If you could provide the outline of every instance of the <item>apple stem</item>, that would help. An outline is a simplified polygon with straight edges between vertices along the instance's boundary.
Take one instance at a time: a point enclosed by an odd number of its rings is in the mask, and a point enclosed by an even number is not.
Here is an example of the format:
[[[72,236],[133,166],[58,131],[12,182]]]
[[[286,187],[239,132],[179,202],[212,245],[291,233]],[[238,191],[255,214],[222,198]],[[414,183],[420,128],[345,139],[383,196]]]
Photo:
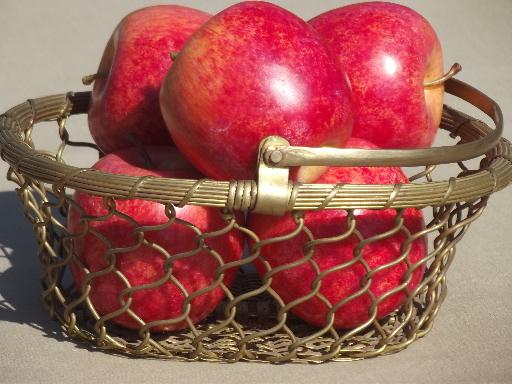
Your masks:
[[[83,85],[89,86],[90,85],[97,79],[101,78],[105,78],[109,75],[108,74],[107,72],[100,72],[98,73],[92,74],[90,75],[86,75],[82,77],[82,81]]]
[[[149,154],[146,150],[142,144],[136,137],[132,132],[128,133],[128,138],[130,142],[134,145],[143,157],[144,161],[144,167],[147,168],[156,168]]]
[[[170,57],[173,62],[176,60],[180,52],[178,51],[174,51],[170,53]]]
[[[424,83],[424,87],[429,87],[436,86],[442,84],[443,84],[448,80],[453,77],[462,70],[462,66],[458,63],[454,63],[448,72],[441,77],[437,79],[430,81]]]

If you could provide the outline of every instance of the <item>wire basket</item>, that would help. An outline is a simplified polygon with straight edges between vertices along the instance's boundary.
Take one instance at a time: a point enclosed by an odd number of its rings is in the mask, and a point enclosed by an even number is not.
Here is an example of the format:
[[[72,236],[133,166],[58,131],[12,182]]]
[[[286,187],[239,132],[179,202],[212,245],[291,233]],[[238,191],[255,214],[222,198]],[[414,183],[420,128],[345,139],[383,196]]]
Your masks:
[[[13,108],[0,117],[1,158],[9,163],[8,179],[15,181],[26,218],[33,224],[42,271],[43,304],[71,337],[86,340],[99,348],[131,355],[182,360],[286,362],[318,362],[359,359],[400,351],[429,332],[446,294],[446,273],[455,255],[455,246],[470,225],[483,212],[490,194],[506,187],[512,180],[511,151],[510,142],[501,138],[503,128],[500,107],[481,92],[453,78],[446,83],[446,91],[472,104],[494,120],[495,130],[478,120],[445,106],[441,126],[454,138],[461,138],[457,145],[418,150],[389,150],[298,148],[277,137],[267,138],[260,146],[258,180],[222,181],[112,175],[91,169],[65,165],[63,154],[79,146],[98,150],[93,143],[73,142],[67,128],[71,115],[87,113],[90,93],[84,92],[38,98]],[[301,184],[288,182],[288,167],[300,165],[412,166],[411,183],[386,185],[326,184]],[[143,248],[161,263],[161,271],[137,285],[124,265],[127,255]],[[261,239],[239,212],[284,215],[288,224],[285,230]],[[121,210],[122,202],[139,198],[159,207],[165,220],[151,225],[141,224]],[[206,207],[221,218],[219,226],[206,232],[197,224],[178,219],[178,208],[191,205]],[[154,293],[162,296],[171,289],[177,301],[173,315],[144,318],[137,306],[149,305]],[[33,127],[47,121],[56,121],[59,146],[55,152],[39,150],[32,139]],[[171,251],[156,240],[159,233],[175,227],[194,232],[187,249]],[[364,218],[357,214],[362,211],[386,213],[388,226],[377,233],[365,233]],[[337,221],[338,232],[321,235],[310,217],[329,210]],[[90,217],[72,192],[97,195],[105,214]],[[118,222],[131,238],[131,244],[116,244],[99,225]],[[78,251],[90,240],[101,244],[102,265],[94,267]],[[326,265],[320,255],[328,247],[348,247],[351,258]],[[223,256],[220,242],[226,237],[238,239],[245,252],[233,260]],[[180,268],[189,260],[214,266],[198,285],[192,268],[185,276]],[[383,244],[395,246],[394,257],[374,265],[369,254]],[[426,225],[410,225],[410,213],[423,211]],[[81,227],[71,230],[66,220],[73,210],[80,218]],[[106,308],[97,297],[112,295],[117,307]],[[375,288],[384,275],[395,279],[388,288]],[[452,176],[438,181],[438,168],[446,167]],[[338,286],[346,290],[345,294],[333,300]],[[195,316],[199,306],[212,311]],[[287,249],[282,260],[271,255]],[[280,220],[268,217],[269,229]],[[100,289],[108,281],[117,289]]]

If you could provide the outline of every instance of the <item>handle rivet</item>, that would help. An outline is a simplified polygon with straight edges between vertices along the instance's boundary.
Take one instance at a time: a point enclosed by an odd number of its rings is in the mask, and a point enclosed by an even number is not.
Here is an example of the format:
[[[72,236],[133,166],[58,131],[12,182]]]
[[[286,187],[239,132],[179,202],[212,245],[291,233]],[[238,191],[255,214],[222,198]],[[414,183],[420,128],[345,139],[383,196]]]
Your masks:
[[[280,162],[283,158],[283,153],[279,150],[274,150],[270,155],[269,160],[274,164],[276,164]]]

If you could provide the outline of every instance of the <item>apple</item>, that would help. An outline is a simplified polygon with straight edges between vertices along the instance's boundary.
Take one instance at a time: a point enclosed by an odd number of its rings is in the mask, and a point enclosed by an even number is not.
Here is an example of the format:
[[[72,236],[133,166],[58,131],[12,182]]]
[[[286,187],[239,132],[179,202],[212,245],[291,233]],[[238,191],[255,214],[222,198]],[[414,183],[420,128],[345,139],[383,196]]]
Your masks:
[[[331,10],[308,21],[319,33],[337,60],[340,67],[345,70],[351,83],[354,108],[354,117],[353,136],[370,141],[382,148],[420,148],[432,146],[441,119],[444,89],[443,84],[425,87],[424,83],[440,78],[443,74],[442,49],[437,35],[427,20],[415,11],[402,5],[384,2],[369,2],[350,5]]]
[[[268,135],[280,135],[295,145],[320,146],[342,146],[351,133],[352,111],[349,83],[311,26],[301,19],[283,8],[261,1],[250,1],[234,5],[214,16],[193,34],[178,55],[163,84],[160,97],[161,110],[175,144],[194,166],[208,177],[220,180],[254,178],[259,142]]]
[[[227,224],[220,211],[214,208],[188,205],[182,208],[175,207],[177,220],[170,225],[159,229],[148,229],[144,231],[145,243],[138,248],[111,255],[107,254],[107,247],[100,237],[89,231],[84,236],[73,238],[73,249],[76,260],[69,265],[78,288],[83,287],[85,272],[77,266],[81,263],[90,273],[105,270],[112,262],[134,288],[157,282],[164,278],[168,269],[172,271],[172,276],[191,294],[214,283],[216,278],[216,270],[221,264],[208,249],[217,251],[225,263],[241,259],[243,252],[243,236],[234,230],[224,235],[207,239],[199,252],[167,263],[164,255],[156,249],[155,243],[171,255],[192,250],[198,246],[196,232],[179,222],[183,219],[193,224],[203,233],[224,228]],[[114,207],[122,214],[94,220],[108,213],[102,198],[77,191],[73,198],[81,208],[71,204],[68,217],[68,232],[75,234],[83,233],[88,228],[105,238],[115,247],[129,247],[137,244],[136,226],[156,226],[169,222],[164,205],[156,202],[135,199],[117,200]],[[106,172],[138,176],[153,176],[197,179],[202,177],[178,152],[175,147],[157,146],[147,146],[146,151],[155,168],[149,169],[145,163],[145,157],[139,149],[131,148],[120,150],[104,156],[92,168]],[[146,288],[135,291],[131,296],[130,309],[146,323],[161,320],[176,318],[182,314],[185,296],[176,283],[169,277],[155,288]],[[109,314],[121,308],[123,302],[128,301],[129,297],[120,293],[128,286],[114,272],[107,272],[92,279],[89,297],[99,315]],[[209,315],[225,296],[220,286],[216,288],[198,296],[191,301],[190,319],[195,323]],[[127,312],[112,318],[113,322],[127,328],[137,329],[141,326]],[[187,327],[186,321],[170,325],[156,325],[150,330],[167,331]],[[237,268],[230,268],[224,273],[223,282],[228,288],[234,280]],[[134,221],[125,219],[122,215],[131,216]],[[242,223],[242,216],[238,215],[237,222]]]
[[[361,261],[357,261],[359,239],[356,231],[345,239],[315,246],[311,260],[323,271],[346,264],[343,268],[327,274],[322,278],[319,293],[333,305],[362,290],[369,276],[362,259],[372,272],[384,264],[395,262],[400,257],[406,236],[401,230],[386,238],[370,242],[361,249]],[[390,184],[409,182],[399,168],[385,167],[330,167],[318,178],[317,183]],[[412,266],[425,256],[427,247],[425,237],[420,237],[412,242],[407,258],[394,265],[372,273],[369,291],[378,299],[405,281],[409,262]],[[273,274],[271,286],[286,304],[310,293],[317,274],[311,262],[306,261],[298,265]],[[304,223],[315,239],[338,236],[348,231],[347,210],[305,211]],[[260,250],[260,258],[266,261],[274,268],[296,262],[307,254],[305,246],[309,239],[304,230],[291,239],[263,246]],[[397,212],[393,209],[375,210],[357,209],[353,211],[357,231],[365,240],[397,227]],[[345,329],[357,327],[368,321],[372,298],[367,292],[342,305],[335,313],[334,327]],[[249,214],[248,225],[262,240],[286,235],[298,227],[291,215],[280,217],[257,214]],[[328,305],[315,296],[291,308],[291,312],[312,325],[322,327],[327,324]],[[383,299],[377,306],[377,318],[381,319],[403,304],[406,297],[405,288]],[[402,215],[404,226],[413,234],[425,229],[421,210],[406,208]],[[413,290],[421,282],[424,271],[424,264],[417,264],[407,285],[407,290]],[[361,148],[377,148],[371,144],[360,139],[350,138],[346,147]],[[257,259],[256,266],[262,279],[267,271],[261,259]]]
[[[133,146],[134,139],[144,145],[164,145],[172,143],[159,109],[159,89],[168,70],[172,63],[171,53],[179,50],[190,35],[211,16],[203,12],[190,8],[174,5],[159,5],[140,9],[125,16],[115,29],[105,49],[95,78],[88,118],[91,135],[96,143],[105,154],[119,149]]]

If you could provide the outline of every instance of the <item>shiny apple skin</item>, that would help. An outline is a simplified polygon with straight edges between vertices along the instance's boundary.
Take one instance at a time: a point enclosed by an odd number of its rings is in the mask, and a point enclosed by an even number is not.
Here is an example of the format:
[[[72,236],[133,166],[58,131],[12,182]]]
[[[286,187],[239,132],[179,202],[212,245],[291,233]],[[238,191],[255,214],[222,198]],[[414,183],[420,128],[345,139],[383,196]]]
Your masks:
[[[96,143],[105,154],[123,148],[133,146],[133,138],[144,145],[170,145],[172,142],[160,112],[159,103],[159,90],[166,74],[172,63],[170,54],[181,49],[187,38],[211,16],[196,9],[173,5],[159,5],[140,9],[129,14],[116,27],[104,51],[97,73],[102,74],[94,83],[90,108],[88,117],[91,135]]]
[[[176,148],[163,146],[155,147],[147,146],[147,151],[157,169],[144,169],[144,159],[136,148],[125,149],[104,156],[93,168],[111,173],[139,176],[154,176],[198,179],[202,176],[177,152]],[[169,280],[155,288],[139,290],[133,293],[130,309],[146,322],[175,318],[181,315],[184,296],[175,283]],[[134,287],[156,282],[165,276],[165,256],[146,244],[137,249],[116,254],[115,265]],[[220,265],[211,254],[204,250],[195,255],[177,260],[172,263],[172,274],[185,288],[189,294],[206,287],[214,282],[215,272]],[[89,296],[99,315],[105,315],[121,308],[118,296],[126,286],[113,272],[93,278]],[[150,242],[158,244],[171,254],[196,249],[195,232],[185,226],[175,223],[170,226],[156,231],[146,231],[144,237]],[[150,201],[130,199],[116,201],[117,210],[131,217],[141,226],[154,226],[169,222],[163,205]],[[117,216],[112,216],[104,221],[89,221],[89,227],[107,238],[114,247],[127,247],[138,243],[133,224]],[[73,242],[75,255],[90,272],[97,272],[108,267],[105,244],[94,235],[89,233],[82,238],[76,238]],[[182,208],[176,207],[176,218],[191,222],[203,232],[222,229],[227,225],[218,209],[188,205]],[[225,262],[240,260],[243,253],[243,236],[232,231],[228,234],[206,240],[206,244],[219,253]],[[195,323],[207,317],[223,299],[225,293],[218,287],[191,300],[190,319]],[[76,191],[74,198],[88,216],[99,217],[107,213],[101,198]],[[81,233],[85,227],[80,221],[80,210],[72,205],[68,217],[68,228],[71,233]],[[127,314],[122,314],[110,320],[122,327],[138,329],[140,325]],[[70,266],[77,286],[81,287],[85,275],[75,261]],[[152,326],[151,331],[168,331],[187,327],[185,321],[171,325]],[[229,287],[235,278],[236,268],[231,268],[225,272],[223,283]],[[239,214],[236,219],[242,224],[243,217]]]
[[[407,178],[399,168],[383,167],[330,167],[315,183],[335,184],[340,183],[363,184],[383,184],[408,183]],[[289,303],[310,293],[317,274],[310,262],[306,262],[295,267],[279,272],[272,276],[272,287],[285,303]],[[363,288],[366,269],[360,261],[351,266],[331,273],[322,278],[319,292],[333,305]],[[343,210],[319,210],[304,213],[304,223],[316,239],[337,236],[347,231],[347,212]],[[321,272],[350,261],[354,259],[354,252],[359,242],[358,237],[354,234],[344,240],[315,246],[313,257]],[[401,255],[400,249],[406,237],[401,231],[390,237],[366,244],[363,249],[362,256],[371,270],[395,260]],[[286,241],[267,245],[261,248],[261,257],[270,263],[273,268],[294,262],[304,257],[304,246],[308,239],[303,231],[298,236]],[[395,209],[377,210],[357,209],[354,213],[356,221],[356,228],[365,239],[395,228],[396,213]],[[368,314],[372,301],[368,294],[364,294],[340,307],[335,313],[334,328],[347,329],[356,327],[364,323],[369,319]],[[248,218],[248,227],[262,239],[285,235],[296,229],[296,224],[290,215],[280,217],[250,214]],[[374,274],[369,290],[377,299],[404,282],[404,278],[408,268],[404,261]],[[292,313],[314,326],[323,327],[327,322],[328,307],[316,296],[290,309]],[[406,296],[402,290],[383,300],[377,307],[377,318],[381,319],[403,304]],[[416,233],[424,229],[423,213],[418,209],[406,208],[403,214],[404,224],[411,233]],[[407,258],[411,264],[416,263],[426,255],[427,247],[424,236],[413,242]],[[407,286],[410,291],[421,282],[425,270],[424,265],[419,265],[414,271]],[[359,148],[377,148],[362,139],[350,139],[346,147]],[[268,272],[260,260],[256,265],[261,278]]]
[[[196,167],[208,177],[221,180],[234,179],[254,179],[258,148],[260,140],[270,135],[280,135],[295,145],[322,146],[341,146],[350,135],[352,123],[352,107],[349,87],[345,75],[341,72],[313,29],[306,22],[284,9],[265,2],[244,2],[226,9],[213,17],[192,36],[178,56],[163,85],[160,99],[162,112],[175,144]]]
[[[353,136],[370,141],[382,148],[424,148],[432,145],[441,119],[444,89],[443,85],[425,88],[424,82],[442,77],[443,71],[443,63],[441,45],[435,32],[427,20],[412,9],[396,4],[381,2],[370,2],[350,5],[329,11],[316,17],[309,22],[323,38],[325,43],[336,57],[341,68],[346,71],[351,84],[354,106],[354,119]]]

